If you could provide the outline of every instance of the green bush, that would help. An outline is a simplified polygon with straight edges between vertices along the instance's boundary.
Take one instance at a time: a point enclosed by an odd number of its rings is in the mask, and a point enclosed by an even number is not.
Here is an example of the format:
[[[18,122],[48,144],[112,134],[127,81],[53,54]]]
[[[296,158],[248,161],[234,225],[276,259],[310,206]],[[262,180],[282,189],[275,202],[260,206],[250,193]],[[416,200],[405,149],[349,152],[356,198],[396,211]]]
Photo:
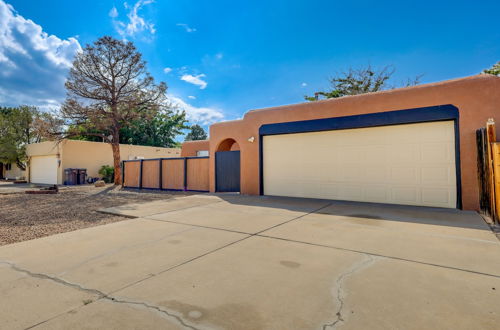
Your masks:
[[[104,165],[100,168],[99,173],[102,177],[103,180],[107,183],[113,183],[114,181],[114,169],[112,166]]]

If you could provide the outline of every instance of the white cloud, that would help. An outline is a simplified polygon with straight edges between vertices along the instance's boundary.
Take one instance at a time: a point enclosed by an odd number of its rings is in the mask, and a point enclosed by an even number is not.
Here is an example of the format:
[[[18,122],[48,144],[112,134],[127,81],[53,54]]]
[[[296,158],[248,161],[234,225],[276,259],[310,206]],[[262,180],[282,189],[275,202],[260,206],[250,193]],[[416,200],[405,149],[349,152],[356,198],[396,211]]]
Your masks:
[[[189,99],[194,99],[192,100],[196,99],[196,97],[191,95],[188,96]]]
[[[116,18],[119,15],[117,10],[116,7],[112,6],[114,7],[109,11],[108,15],[112,18]]]
[[[221,60],[223,57],[223,53],[217,53],[215,56],[215,57],[217,60]]]
[[[139,11],[146,5],[150,4],[154,2],[154,0],[138,0],[131,8],[125,1],[124,6],[126,10],[128,10],[127,16],[128,22],[116,20],[116,16],[112,16],[112,14],[115,14],[112,9],[109,14],[113,19],[114,26],[116,31],[123,37],[132,37],[141,32],[147,31],[151,33],[151,34],[155,34],[156,30],[154,24],[147,20],[143,17],[139,15]],[[116,14],[118,17],[118,13],[116,10]]]
[[[165,67],[163,70],[164,73],[167,74],[171,72],[172,70],[173,69],[169,67]]]
[[[196,28],[192,28],[187,25],[188,24],[182,23],[177,23],[176,25],[184,28],[186,32],[191,33],[196,32],[197,30]]]
[[[180,98],[173,96],[169,96],[169,100],[181,110],[185,110],[187,119],[192,123],[197,123],[203,125],[209,125],[215,122],[221,121],[224,117],[222,111],[216,108],[204,107],[196,107],[186,102]]]
[[[12,6],[0,0],[0,101],[1,105],[15,106],[21,104],[35,105],[44,108],[57,107],[65,96],[64,83],[68,70],[71,66],[75,54],[82,49],[76,38],[61,39],[56,36],[46,34],[40,25],[19,15]]]
[[[303,87],[306,87],[307,85],[308,84],[304,82],[300,85]]]
[[[191,84],[196,85],[200,87],[200,89],[204,89],[208,86],[207,82],[200,78],[206,77],[205,76],[205,74],[193,75],[187,74],[183,74],[180,79]]]

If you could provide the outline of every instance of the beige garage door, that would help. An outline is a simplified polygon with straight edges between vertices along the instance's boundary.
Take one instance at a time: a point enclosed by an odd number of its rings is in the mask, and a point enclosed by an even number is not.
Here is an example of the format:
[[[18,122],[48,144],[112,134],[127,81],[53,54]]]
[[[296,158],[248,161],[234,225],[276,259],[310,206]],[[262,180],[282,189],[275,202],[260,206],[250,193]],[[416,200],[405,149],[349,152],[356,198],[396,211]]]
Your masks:
[[[31,158],[30,163],[30,175],[32,183],[49,184],[57,184],[58,162],[56,156],[36,156]]]
[[[413,205],[455,208],[457,200],[456,182],[454,121],[424,123],[305,133],[263,136],[263,159],[264,195],[303,197]]]

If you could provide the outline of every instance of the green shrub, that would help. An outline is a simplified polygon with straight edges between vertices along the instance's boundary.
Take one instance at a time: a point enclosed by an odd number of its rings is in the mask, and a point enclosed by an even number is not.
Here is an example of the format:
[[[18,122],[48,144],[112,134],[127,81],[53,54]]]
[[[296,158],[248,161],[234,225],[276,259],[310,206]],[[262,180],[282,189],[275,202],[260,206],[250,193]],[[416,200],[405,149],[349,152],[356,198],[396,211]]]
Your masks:
[[[103,180],[107,183],[113,183],[114,181],[114,167],[106,165],[104,165],[100,168],[99,173],[102,177]]]

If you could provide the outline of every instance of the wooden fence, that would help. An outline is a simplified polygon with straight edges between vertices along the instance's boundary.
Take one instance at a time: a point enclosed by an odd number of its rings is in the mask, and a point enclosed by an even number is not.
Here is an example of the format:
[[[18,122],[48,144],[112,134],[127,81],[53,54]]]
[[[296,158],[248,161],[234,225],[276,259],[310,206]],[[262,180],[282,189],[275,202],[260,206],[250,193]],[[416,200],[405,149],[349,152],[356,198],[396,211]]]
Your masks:
[[[479,182],[479,189],[480,209],[481,213],[490,218],[495,222],[499,224],[500,216],[500,143],[496,142],[495,125],[493,120],[489,119],[485,127],[476,130],[478,176]]]
[[[192,191],[209,192],[209,157],[184,157],[182,158],[171,158],[149,159],[123,161],[122,186],[126,188],[153,189],[166,190]]]

